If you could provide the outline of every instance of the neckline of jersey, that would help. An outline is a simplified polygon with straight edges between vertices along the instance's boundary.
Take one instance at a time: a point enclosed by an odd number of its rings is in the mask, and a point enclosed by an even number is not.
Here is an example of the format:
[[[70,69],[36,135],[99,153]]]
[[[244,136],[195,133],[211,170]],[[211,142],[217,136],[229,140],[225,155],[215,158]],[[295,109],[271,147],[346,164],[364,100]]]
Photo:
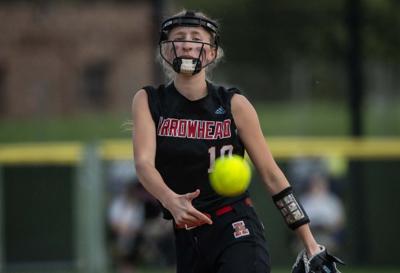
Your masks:
[[[206,99],[210,96],[211,90],[211,83],[210,83],[207,81],[206,80],[207,90],[207,94],[204,96],[198,99],[192,100],[188,99],[188,98],[178,91],[173,81],[172,81],[171,85],[170,85],[173,91],[181,97],[186,101],[190,103],[198,103]]]

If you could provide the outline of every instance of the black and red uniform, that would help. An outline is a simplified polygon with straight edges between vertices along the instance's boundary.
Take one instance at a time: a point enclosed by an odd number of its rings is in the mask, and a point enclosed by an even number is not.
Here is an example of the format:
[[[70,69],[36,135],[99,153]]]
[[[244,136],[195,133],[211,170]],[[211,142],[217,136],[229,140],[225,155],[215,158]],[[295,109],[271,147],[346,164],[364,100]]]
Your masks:
[[[173,83],[166,86],[162,85],[157,88],[151,87],[143,87],[147,92],[150,110],[156,129],[156,152],[155,165],[167,185],[175,192],[179,194],[184,194],[200,189],[200,196],[193,200],[193,206],[201,212],[209,214],[213,221],[213,225],[204,225],[188,230],[184,228],[175,227],[177,258],[177,273],[265,273],[270,272],[269,257],[264,236],[264,229],[251,204],[248,192],[234,197],[224,197],[217,194],[210,186],[209,177],[216,158],[233,154],[244,156],[244,146],[238,134],[231,110],[231,100],[234,94],[240,92],[236,89],[229,89],[207,82],[208,94],[199,100],[189,100],[177,91]],[[164,207],[164,218],[172,219],[171,214]]]

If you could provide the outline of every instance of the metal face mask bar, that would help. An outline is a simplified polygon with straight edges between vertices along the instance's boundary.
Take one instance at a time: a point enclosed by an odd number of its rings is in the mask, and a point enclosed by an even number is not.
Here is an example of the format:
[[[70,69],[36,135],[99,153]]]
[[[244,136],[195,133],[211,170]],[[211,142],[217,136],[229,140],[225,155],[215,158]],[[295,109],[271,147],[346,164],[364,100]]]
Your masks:
[[[202,64],[201,57],[204,51],[204,46],[208,45],[213,48],[218,49],[219,38],[218,31],[218,27],[216,23],[212,21],[202,17],[196,16],[195,12],[191,11],[187,11],[184,15],[170,18],[164,21],[161,26],[161,31],[159,44],[161,57],[173,68],[175,72],[180,73],[192,74],[193,75],[201,71],[205,67],[214,62],[215,58],[210,62],[203,66]],[[168,40],[168,34],[170,30],[178,26],[195,27],[202,27],[208,31],[212,35],[213,39],[213,44],[208,43],[204,42],[192,41],[174,41]],[[193,59],[188,59],[177,56],[175,44],[179,42],[198,43],[202,44],[198,57]],[[172,63],[164,56],[163,46],[167,46],[168,44],[172,45],[173,52],[175,56]]]
[[[204,52],[204,45],[208,45],[213,48],[213,44],[203,42],[195,41],[172,41],[168,40],[160,42],[160,54],[165,61],[178,73],[195,74],[201,71],[201,69],[211,64],[213,62],[210,62],[203,66],[202,64],[201,57]],[[180,43],[188,43],[199,44],[200,49],[199,54],[196,58],[190,59],[192,58],[182,58],[177,56],[176,48],[176,44]],[[175,56],[172,63],[164,56],[165,50],[171,50]],[[166,46],[170,46],[173,47],[169,49],[165,49]]]

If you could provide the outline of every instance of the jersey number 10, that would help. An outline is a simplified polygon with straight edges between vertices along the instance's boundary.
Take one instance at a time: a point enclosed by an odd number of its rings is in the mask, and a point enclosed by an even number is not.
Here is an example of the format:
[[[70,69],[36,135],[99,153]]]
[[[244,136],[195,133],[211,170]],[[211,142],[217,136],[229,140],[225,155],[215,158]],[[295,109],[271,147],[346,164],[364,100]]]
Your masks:
[[[210,173],[213,171],[215,163],[216,158],[217,158],[216,152],[216,148],[217,147],[213,146],[208,149],[208,150],[210,161],[209,170],[208,168],[208,173]],[[219,157],[226,156],[232,156],[233,152],[233,146],[231,145],[225,145],[223,146],[222,146],[219,152]]]

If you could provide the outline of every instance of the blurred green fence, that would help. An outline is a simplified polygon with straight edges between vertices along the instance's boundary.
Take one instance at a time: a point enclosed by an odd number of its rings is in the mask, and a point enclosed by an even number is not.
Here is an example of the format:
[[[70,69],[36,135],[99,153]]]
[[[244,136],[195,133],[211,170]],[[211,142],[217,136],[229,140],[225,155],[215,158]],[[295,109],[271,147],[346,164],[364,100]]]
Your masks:
[[[105,272],[109,264],[107,253],[105,226],[106,194],[105,170],[108,162],[118,160],[132,160],[132,148],[129,140],[112,140],[96,143],[33,143],[0,145],[0,272],[29,268],[37,269],[54,268],[78,270],[82,272]],[[344,259],[356,265],[400,266],[400,252],[396,250],[399,242],[396,235],[399,222],[397,215],[400,210],[400,203],[396,201],[400,192],[400,185],[397,174],[400,161],[400,139],[301,138],[272,138],[267,141],[275,157],[282,168],[286,173],[290,160],[300,157],[323,157],[331,160],[333,170],[344,172],[346,176],[343,195],[346,208],[347,222],[345,250],[342,255]],[[251,188],[256,206],[264,222],[274,264],[287,264],[293,262],[294,256],[289,247],[290,232],[285,226],[280,216],[262,188],[261,183],[255,182],[259,179],[256,174]],[[358,175],[354,176],[352,167],[356,166]]]

